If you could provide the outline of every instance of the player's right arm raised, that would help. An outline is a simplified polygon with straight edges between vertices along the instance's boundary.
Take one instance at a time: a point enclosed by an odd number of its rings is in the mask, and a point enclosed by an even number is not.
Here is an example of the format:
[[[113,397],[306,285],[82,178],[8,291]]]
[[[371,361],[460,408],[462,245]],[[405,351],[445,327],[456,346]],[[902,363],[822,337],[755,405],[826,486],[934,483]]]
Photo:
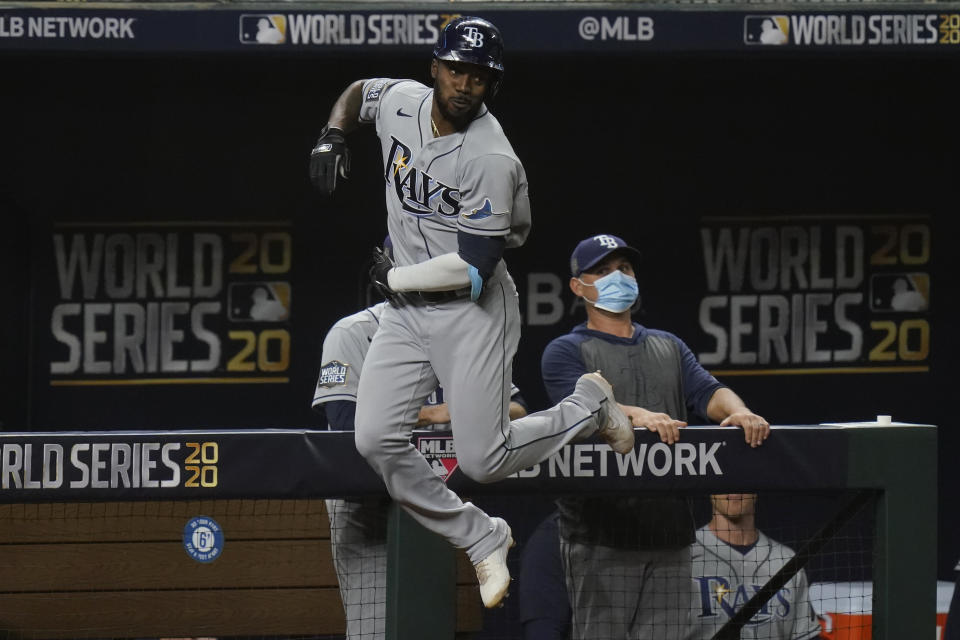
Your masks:
[[[358,127],[360,110],[362,102],[362,89],[364,80],[358,80],[347,87],[333,105],[328,120],[311,152],[310,159],[310,178],[313,185],[325,196],[331,195],[335,189],[338,178],[348,179],[350,170],[350,155],[344,136]]]

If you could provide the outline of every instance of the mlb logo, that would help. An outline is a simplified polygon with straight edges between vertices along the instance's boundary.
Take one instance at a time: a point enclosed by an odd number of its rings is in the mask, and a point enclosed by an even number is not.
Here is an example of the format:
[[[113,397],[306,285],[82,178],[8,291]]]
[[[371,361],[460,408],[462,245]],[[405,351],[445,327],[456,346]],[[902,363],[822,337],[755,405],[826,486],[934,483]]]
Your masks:
[[[928,310],[930,306],[930,276],[925,273],[887,273],[871,275],[870,286],[870,307],[872,311],[891,312],[923,312]]]
[[[446,482],[458,466],[453,438],[449,436],[422,436],[417,438],[417,448],[427,461],[434,473]]]
[[[783,15],[745,16],[744,23],[744,43],[750,45],[782,45],[789,44],[790,22],[788,16]]]
[[[285,16],[278,14],[242,14],[240,18],[240,42],[244,44],[271,45],[282,44],[286,42],[287,26]]]
[[[228,290],[228,316],[231,321],[277,322],[287,320],[290,316],[291,294],[291,285],[287,282],[246,282],[244,283],[231,283]]]

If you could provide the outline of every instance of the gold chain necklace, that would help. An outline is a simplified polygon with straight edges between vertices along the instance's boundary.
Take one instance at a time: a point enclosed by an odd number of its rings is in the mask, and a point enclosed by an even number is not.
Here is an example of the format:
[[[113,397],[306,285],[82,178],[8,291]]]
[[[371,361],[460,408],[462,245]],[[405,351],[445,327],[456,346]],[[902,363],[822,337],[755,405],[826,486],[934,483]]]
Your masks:
[[[437,125],[432,117],[431,120],[432,129],[434,137],[440,137],[440,136]]]

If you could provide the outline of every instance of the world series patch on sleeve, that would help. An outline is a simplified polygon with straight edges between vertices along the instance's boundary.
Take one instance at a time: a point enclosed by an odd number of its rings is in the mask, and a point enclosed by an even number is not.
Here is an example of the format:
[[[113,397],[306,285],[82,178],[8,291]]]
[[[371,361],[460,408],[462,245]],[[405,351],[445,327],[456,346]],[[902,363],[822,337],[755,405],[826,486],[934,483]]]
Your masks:
[[[318,386],[326,387],[341,386],[346,384],[347,376],[349,365],[335,360],[322,366],[319,375]]]

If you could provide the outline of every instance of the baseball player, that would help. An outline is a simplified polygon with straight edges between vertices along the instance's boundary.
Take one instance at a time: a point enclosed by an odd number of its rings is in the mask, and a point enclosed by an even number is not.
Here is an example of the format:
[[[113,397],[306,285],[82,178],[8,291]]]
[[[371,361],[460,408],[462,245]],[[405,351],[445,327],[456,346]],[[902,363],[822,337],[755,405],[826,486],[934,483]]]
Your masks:
[[[332,499],[326,501],[331,531],[331,549],[345,614],[347,640],[383,640],[385,632],[385,617],[387,557],[386,540],[388,498]],[[378,328],[387,303],[383,302],[341,319],[335,323],[324,338],[321,368],[312,403],[314,409],[324,413],[332,430],[353,431],[358,383],[369,346]],[[449,410],[443,399],[443,389],[437,388],[427,399],[418,416],[418,428],[444,430],[449,428]],[[521,417],[527,413],[518,389],[513,385],[510,408],[510,417]]]
[[[785,564],[794,556],[793,550],[768,537],[755,527],[756,494],[719,494],[711,496],[713,515],[709,523],[696,532],[696,540],[690,547],[692,586],[690,614],[691,640],[708,640]],[[806,573],[802,569],[763,606],[743,628],[740,637],[746,639],[783,640],[805,640],[818,637],[821,627],[809,600]]]
[[[322,193],[329,194],[349,173],[349,157],[343,136],[365,123],[375,123],[382,150],[388,232],[393,241],[395,262],[380,253],[371,271],[375,284],[390,301],[370,348],[357,395],[356,442],[359,451],[383,478],[390,495],[420,523],[466,551],[476,569],[484,605],[499,606],[511,582],[505,559],[513,541],[508,523],[485,513],[449,490],[409,440],[422,401],[439,383],[447,392],[459,468],[475,481],[494,482],[542,461],[575,439],[599,433],[616,451],[633,450],[633,427],[615,402],[610,385],[596,372],[583,375],[570,396],[548,410],[511,422],[508,417],[512,364],[520,333],[518,295],[502,257],[504,249],[522,246],[531,225],[526,174],[499,124],[483,102],[494,97],[503,73],[501,34],[493,24],[480,18],[460,17],[446,24],[439,34],[430,66],[433,88],[412,80],[378,78],[354,81],[337,100],[311,156],[311,180]]]

